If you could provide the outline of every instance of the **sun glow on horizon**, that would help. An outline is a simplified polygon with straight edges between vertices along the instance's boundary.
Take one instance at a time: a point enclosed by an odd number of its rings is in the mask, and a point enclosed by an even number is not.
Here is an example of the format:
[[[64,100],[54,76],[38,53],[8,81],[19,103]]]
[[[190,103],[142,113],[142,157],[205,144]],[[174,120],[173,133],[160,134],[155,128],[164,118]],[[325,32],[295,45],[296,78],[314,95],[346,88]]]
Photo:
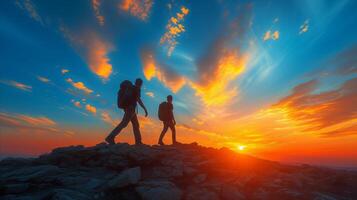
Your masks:
[[[242,151],[246,149],[246,146],[244,145],[237,145],[237,149],[240,151]]]

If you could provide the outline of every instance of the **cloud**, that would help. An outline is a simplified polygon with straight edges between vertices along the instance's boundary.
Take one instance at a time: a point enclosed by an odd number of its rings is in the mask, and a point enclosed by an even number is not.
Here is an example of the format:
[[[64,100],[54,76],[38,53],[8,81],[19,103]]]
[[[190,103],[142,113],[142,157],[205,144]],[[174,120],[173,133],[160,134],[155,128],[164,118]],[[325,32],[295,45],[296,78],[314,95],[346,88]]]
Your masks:
[[[112,48],[111,44],[105,41],[101,38],[95,33],[90,31],[83,31],[80,33],[75,34],[71,33],[68,29],[61,25],[60,29],[64,35],[64,37],[68,38],[76,48],[81,56],[84,58],[90,69],[94,73],[100,77],[104,79],[108,79],[112,72],[112,66],[109,59],[108,55]]]
[[[76,107],[81,108],[82,108],[82,106],[80,102],[78,101],[74,101],[73,103]]]
[[[357,45],[354,45],[344,50],[340,53],[336,55],[333,59],[329,61],[329,65],[330,64],[336,69],[335,72],[340,75],[349,75],[357,73]]]
[[[1,83],[11,86],[24,91],[31,92],[32,90],[32,86],[26,85],[26,84],[11,80],[9,81],[1,81]]]
[[[92,0],[92,6],[95,13],[96,18],[97,18],[99,24],[102,26],[104,25],[104,16],[101,15],[100,12],[99,8],[101,3],[101,1],[99,0]]]
[[[73,86],[73,87],[86,93],[89,94],[93,93],[93,90],[90,89],[85,86],[83,82],[76,82],[71,79],[72,78],[68,78],[65,80]]]
[[[168,45],[167,46],[168,50],[167,55],[170,56],[174,50],[177,44],[178,44],[177,37],[179,37],[181,33],[185,32],[185,28],[182,22],[187,14],[189,13],[189,9],[185,8],[186,7],[181,7],[180,12],[176,13],[176,16],[171,17],[166,26],[166,31],[160,40],[160,44]]]
[[[25,122],[32,125],[39,126],[52,126],[56,125],[56,122],[46,117],[34,117],[26,115],[17,115],[17,117],[16,118]]]
[[[39,76],[37,76],[37,79],[41,81],[41,82],[48,83],[51,81],[47,78]]]
[[[143,72],[146,79],[150,80],[155,77],[162,83],[167,87],[171,89],[174,93],[178,92],[186,83],[186,78],[178,74],[173,70],[167,66],[165,65],[159,65],[155,59],[153,53],[149,50],[143,50],[141,53],[141,59],[143,68]]]
[[[61,72],[63,74],[65,74],[69,72],[69,70],[67,69],[62,69]]]
[[[357,134],[357,130],[355,128],[357,121],[357,107],[355,102],[357,101],[357,78],[352,78],[337,89],[316,93],[318,82],[317,80],[312,80],[301,84],[294,87],[290,95],[283,98],[266,110],[262,112],[262,116],[274,115],[278,114],[281,116],[279,120],[287,122],[290,122],[289,129],[294,127],[302,132],[308,132],[325,136],[335,136],[344,135],[343,132],[351,134]],[[294,126],[291,125],[293,122]]]
[[[23,1],[17,0],[16,3],[16,4],[20,9],[24,10],[28,13],[31,18],[43,25],[44,24],[44,20],[42,18],[38,13],[37,9],[35,5],[32,1],[28,0],[21,0]]]
[[[146,92],[145,94],[150,97],[153,98],[155,97],[154,93],[152,92]]]
[[[151,0],[122,0],[122,1],[119,5],[119,7],[120,9],[130,13],[131,15],[136,17],[142,20],[146,20],[148,18],[150,11],[152,7],[153,1]]]
[[[101,114],[101,119],[105,122],[113,126],[115,126],[118,124],[114,122],[116,121],[111,117],[109,113],[105,111],[104,110]]]
[[[302,34],[308,31],[309,25],[309,20],[305,20],[304,22],[300,27],[299,35],[300,34]]]
[[[274,31],[272,34],[272,31],[268,30],[264,35],[263,39],[264,41],[271,40],[278,40],[280,35],[279,31]]]
[[[37,117],[26,115],[20,114],[16,114],[0,113],[0,126],[15,127],[24,127],[33,128],[48,127],[52,127],[56,125],[56,122],[46,117],[40,116],[41,117]]]
[[[52,133],[62,133],[68,135],[73,135],[73,132],[65,130],[59,129],[58,130],[57,124],[55,121],[47,117],[41,116],[33,116],[20,114],[12,113],[11,114],[7,113],[0,112],[0,126],[3,131],[6,128],[14,128],[18,131],[23,129],[30,130],[32,134],[34,130],[35,131],[44,131]]]
[[[90,112],[94,114],[96,114],[97,110],[96,107],[93,106],[89,104],[86,104],[85,109]]]
[[[93,38],[95,39],[89,44],[88,50],[86,56],[87,61],[89,66],[92,71],[93,72],[102,78],[106,79],[111,75],[112,71],[112,65],[108,62],[110,61],[107,55],[110,48],[109,45],[97,38]]]
[[[251,17],[251,10],[249,6],[247,10],[228,23],[226,28],[222,32],[213,42],[204,55],[198,60],[197,67],[197,80],[189,82],[191,86],[195,91],[197,96],[201,97],[203,103],[207,106],[222,106],[229,102],[237,96],[238,92],[238,87],[233,82],[244,72],[249,59],[249,54],[241,52],[239,45],[234,44],[237,38],[241,38],[244,37],[246,32],[249,28]]]

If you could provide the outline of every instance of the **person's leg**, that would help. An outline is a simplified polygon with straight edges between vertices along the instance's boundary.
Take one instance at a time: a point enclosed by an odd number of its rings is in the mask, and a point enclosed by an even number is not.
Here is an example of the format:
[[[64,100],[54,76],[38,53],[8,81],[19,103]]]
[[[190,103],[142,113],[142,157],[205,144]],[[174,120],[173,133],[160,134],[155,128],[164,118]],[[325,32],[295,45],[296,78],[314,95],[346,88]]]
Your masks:
[[[172,143],[175,144],[177,143],[176,138],[176,133],[175,126],[172,121],[169,126],[171,130],[172,134]]]
[[[164,124],[163,129],[160,135],[159,139],[158,144],[163,145],[164,143],[163,144],[163,139],[165,135],[165,133],[166,133],[168,129],[168,125],[167,122],[164,121],[163,124],[163,126]]]
[[[124,110],[124,115],[121,122],[114,128],[110,134],[106,137],[105,141],[109,143],[110,144],[115,144],[114,138],[120,133],[122,129],[123,129],[127,126],[130,121],[131,117],[130,111],[127,109]]]
[[[135,139],[135,144],[142,144],[141,138],[140,127],[137,117],[136,112],[135,114],[135,110],[134,108],[134,112],[131,118],[132,128],[133,126],[133,131]]]

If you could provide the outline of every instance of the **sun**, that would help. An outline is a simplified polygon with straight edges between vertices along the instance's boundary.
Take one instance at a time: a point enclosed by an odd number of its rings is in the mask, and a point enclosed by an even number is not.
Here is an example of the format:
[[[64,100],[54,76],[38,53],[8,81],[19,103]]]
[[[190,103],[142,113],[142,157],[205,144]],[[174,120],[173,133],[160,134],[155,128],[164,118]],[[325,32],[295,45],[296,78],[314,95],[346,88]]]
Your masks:
[[[245,150],[246,146],[244,145],[238,145],[237,147],[239,151],[241,151]]]

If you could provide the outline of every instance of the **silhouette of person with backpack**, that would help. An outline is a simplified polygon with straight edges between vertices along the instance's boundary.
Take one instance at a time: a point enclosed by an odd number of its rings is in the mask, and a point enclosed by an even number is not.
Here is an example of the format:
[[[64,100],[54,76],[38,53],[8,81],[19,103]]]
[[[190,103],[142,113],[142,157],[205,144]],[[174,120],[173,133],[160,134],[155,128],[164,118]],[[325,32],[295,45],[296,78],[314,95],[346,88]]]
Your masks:
[[[159,119],[162,121],[164,126],[159,138],[158,144],[163,145],[164,145],[163,140],[164,137],[169,127],[171,129],[172,135],[172,140],[173,144],[177,144],[176,137],[176,132],[175,128],[176,122],[174,118],[173,109],[173,103],[172,105],[173,97],[170,95],[167,96],[167,100],[166,102],[162,102],[159,106],[158,115]]]
[[[130,81],[126,80],[120,84],[120,88],[118,93],[117,102],[119,108],[124,110],[124,115],[121,122],[119,123],[117,127],[113,129],[111,133],[104,140],[110,144],[116,144],[114,139],[128,124],[130,122],[132,123],[133,131],[135,139],[135,144],[142,144],[140,131],[139,124],[136,112],[137,102],[144,109],[146,118],[148,114],[147,110],[144,104],[141,99],[141,87],[143,83],[142,79],[137,78],[134,86]]]

